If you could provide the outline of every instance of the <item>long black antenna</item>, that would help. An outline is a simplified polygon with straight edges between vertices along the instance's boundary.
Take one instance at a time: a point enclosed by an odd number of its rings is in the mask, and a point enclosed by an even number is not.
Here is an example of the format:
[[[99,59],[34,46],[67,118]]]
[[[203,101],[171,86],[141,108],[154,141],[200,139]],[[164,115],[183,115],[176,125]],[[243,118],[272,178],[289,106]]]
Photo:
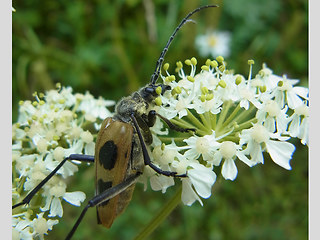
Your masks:
[[[157,61],[156,65],[155,70],[151,77],[150,84],[153,85],[155,84],[160,74],[160,72],[164,58],[165,55],[168,50],[168,49],[176,34],[179,30],[188,20],[193,14],[203,9],[211,7],[219,7],[216,5],[205,5],[207,6],[203,6],[196,9],[191,12],[183,19],[170,37],[166,45],[161,53],[159,58]]]

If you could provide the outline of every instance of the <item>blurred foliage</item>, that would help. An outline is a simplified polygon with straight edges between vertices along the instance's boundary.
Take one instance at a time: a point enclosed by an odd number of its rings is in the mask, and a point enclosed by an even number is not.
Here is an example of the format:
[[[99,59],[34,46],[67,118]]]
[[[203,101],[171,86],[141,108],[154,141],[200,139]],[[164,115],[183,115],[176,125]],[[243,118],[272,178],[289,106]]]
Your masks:
[[[108,1],[99,0],[89,1],[49,1],[29,0],[12,3],[16,11],[12,17],[13,33],[12,68],[13,122],[17,119],[18,100],[32,99],[33,91],[41,92],[53,88],[58,81],[65,86],[72,86],[75,93],[88,91],[97,97],[102,96],[107,99],[119,100],[122,96],[127,95],[148,82],[152,74],[158,57],[170,35],[183,17],[196,7],[208,4],[219,4],[219,8],[205,10],[191,18],[198,24],[188,24],[183,27],[173,42],[164,60],[174,66],[176,61],[196,56],[201,64],[206,60],[199,58],[194,45],[195,35],[205,33],[207,29],[229,30],[232,34],[231,56],[227,58],[228,66],[245,75],[248,73],[247,59],[255,59],[254,72],[259,70],[263,61],[277,74],[287,74],[289,78],[301,79],[301,85],[308,86],[308,0],[274,0],[262,1],[252,0],[222,1],[188,0],[130,0]],[[153,239],[307,239],[308,229],[308,169],[307,148],[298,143],[292,162],[293,170],[288,172],[275,165],[269,158],[264,165],[250,169],[240,164],[238,178],[233,182],[223,180],[210,199],[204,201],[203,208],[196,202],[192,207],[182,206],[176,209],[170,217],[151,235]],[[110,230],[96,225],[96,210],[89,210],[74,239],[132,239],[153,215],[173,194],[174,188],[168,190],[167,194],[149,191],[144,192],[142,186],[138,184],[132,201],[125,213],[118,218]],[[63,239],[80,213],[80,208],[65,204],[65,212],[60,224],[49,234],[48,239]],[[84,168],[72,180],[69,191],[81,190],[86,192],[88,198],[94,194],[94,168]]]

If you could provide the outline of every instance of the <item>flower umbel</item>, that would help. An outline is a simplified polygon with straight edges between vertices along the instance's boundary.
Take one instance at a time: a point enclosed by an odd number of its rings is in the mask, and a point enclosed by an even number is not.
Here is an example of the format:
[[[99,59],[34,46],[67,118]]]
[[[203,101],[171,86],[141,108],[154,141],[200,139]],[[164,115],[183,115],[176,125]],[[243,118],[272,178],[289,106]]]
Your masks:
[[[12,128],[12,137],[13,143],[12,147],[13,165],[12,200],[14,204],[18,203],[32,190],[66,157],[73,153],[94,155],[94,142],[95,136],[103,119],[111,115],[111,113],[106,107],[114,104],[114,102],[101,99],[94,99],[92,95],[88,93],[84,94],[72,94],[72,87],[62,87],[58,85],[56,90],[51,90],[46,93],[34,94],[35,101],[20,101],[19,118]],[[85,200],[85,193],[77,191],[68,193],[65,179],[75,173],[78,169],[76,162],[66,162],[63,166],[43,187],[27,206],[22,206],[13,210],[12,222],[13,226],[12,239],[43,239],[43,235],[46,235],[58,221],[54,217],[58,216],[62,218],[63,212],[61,201],[65,201],[73,205],[78,206]],[[24,211],[32,208],[34,211]],[[103,111],[98,109],[103,107]]]
[[[215,181],[216,175],[220,171],[223,178],[233,181],[238,175],[237,165],[243,163],[250,167],[264,162],[263,152],[267,152],[275,163],[287,170],[291,170],[290,161],[296,146],[287,141],[293,137],[300,138],[303,144],[308,143],[308,89],[303,87],[293,87],[298,81],[274,75],[271,70],[264,65],[257,75],[252,76],[252,70],[253,60],[249,60],[249,73],[248,77],[236,74],[226,68],[226,63],[221,55],[214,60],[208,59],[197,74],[197,60],[193,58],[185,61],[186,67],[183,67],[183,63],[178,61],[176,71],[179,77],[174,77],[169,72],[169,64],[165,65],[165,75],[161,76],[165,84],[170,86],[171,90],[160,96],[162,104],[154,107],[158,113],[169,118],[172,123],[183,128],[196,129],[187,133],[175,133],[171,130],[166,129],[160,124],[156,124],[152,129],[154,134],[153,151],[154,162],[163,168],[180,173],[186,172],[189,179],[182,179],[182,202],[190,206],[196,199],[202,205],[200,197],[207,198],[211,196],[211,188]],[[160,147],[164,151],[169,148],[172,154],[170,158],[155,154]],[[161,186],[161,181],[157,181],[157,190],[166,188]],[[161,177],[151,173],[153,181]],[[190,72],[186,72],[186,68],[190,68]],[[208,174],[212,171],[216,174]]]

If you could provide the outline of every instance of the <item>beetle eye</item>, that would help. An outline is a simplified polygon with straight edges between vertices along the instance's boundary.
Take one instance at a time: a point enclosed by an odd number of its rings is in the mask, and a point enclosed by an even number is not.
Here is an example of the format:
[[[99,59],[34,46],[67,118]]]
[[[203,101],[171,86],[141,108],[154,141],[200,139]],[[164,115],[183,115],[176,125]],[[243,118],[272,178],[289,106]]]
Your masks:
[[[152,87],[147,87],[144,89],[145,93],[150,94],[154,94],[155,93],[155,89]]]
[[[161,84],[162,92],[161,94],[164,94],[165,91],[171,90],[171,87],[169,85]]]

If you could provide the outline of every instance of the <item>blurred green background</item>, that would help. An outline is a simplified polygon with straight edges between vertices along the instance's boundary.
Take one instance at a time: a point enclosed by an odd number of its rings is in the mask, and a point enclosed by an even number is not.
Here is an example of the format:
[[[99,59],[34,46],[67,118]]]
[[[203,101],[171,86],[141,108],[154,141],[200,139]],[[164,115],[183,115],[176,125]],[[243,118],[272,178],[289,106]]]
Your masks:
[[[129,94],[148,82],[160,53],[174,29],[186,14],[199,6],[209,4],[219,4],[219,8],[205,10],[191,18],[198,24],[188,24],[183,27],[173,42],[164,60],[174,66],[176,61],[196,56],[200,64],[204,63],[205,59],[201,59],[194,45],[195,35],[204,34],[208,28],[232,32],[231,55],[226,59],[229,67],[246,76],[248,72],[247,59],[255,59],[254,74],[259,70],[264,61],[278,75],[287,74],[289,78],[299,78],[303,86],[308,86],[308,0],[276,0],[260,1],[256,0],[218,1],[192,0],[179,1],[173,0],[63,1],[59,0],[51,1],[27,0],[12,3],[16,10],[12,18],[13,31],[12,68],[13,73],[12,86],[13,121],[17,120],[18,100],[32,99],[33,91],[41,92],[53,88],[58,81],[65,86],[72,86],[75,92],[83,93],[88,90],[96,97],[102,96],[106,99],[118,100],[123,96]],[[264,165],[250,169],[238,163],[238,177],[234,182],[222,180],[210,199],[204,200],[204,207],[197,203],[190,207],[180,205],[153,234],[149,239],[308,239],[308,149],[296,141],[297,148],[291,163],[293,169],[289,172],[277,166],[266,155]],[[141,184],[138,184],[131,203],[124,214],[117,219],[110,231],[96,224],[96,213],[94,209],[89,210],[75,235],[75,239],[132,239],[174,193],[176,188],[169,189],[166,195],[148,190],[144,192]],[[69,191],[81,190],[85,192],[88,198],[94,194],[94,168],[84,166],[77,175],[70,179]],[[59,239],[64,238],[82,209],[65,203],[63,220],[49,233],[48,239]]]

